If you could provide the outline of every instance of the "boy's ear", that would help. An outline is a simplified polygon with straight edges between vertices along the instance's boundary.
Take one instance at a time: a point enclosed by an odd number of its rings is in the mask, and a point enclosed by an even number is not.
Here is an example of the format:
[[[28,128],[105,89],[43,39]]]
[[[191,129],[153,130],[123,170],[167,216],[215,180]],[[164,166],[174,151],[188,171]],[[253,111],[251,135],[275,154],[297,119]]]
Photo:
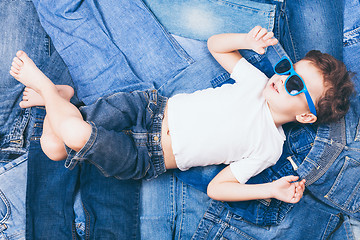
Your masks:
[[[296,120],[301,123],[312,123],[316,122],[317,118],[314,114],[310,113],[304,113],[302,114],[296,115]]]

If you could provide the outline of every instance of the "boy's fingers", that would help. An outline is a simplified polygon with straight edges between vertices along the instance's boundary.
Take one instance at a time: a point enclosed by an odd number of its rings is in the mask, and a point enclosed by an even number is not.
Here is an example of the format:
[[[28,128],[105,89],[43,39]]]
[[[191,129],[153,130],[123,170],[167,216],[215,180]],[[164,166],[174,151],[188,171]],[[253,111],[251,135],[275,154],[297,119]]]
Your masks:
[[[290,203],[296,203],[301,199],[297,196],[294,196],[290,201]]]
[[[256,36],[262,28],[259,26],[255,26],[251,31],[250,29],[251,35],[254,39]]]
[[[297,176],[289,175],[291,176],[285,176],[284,179],[289,182],[296,181],[300,178]]]
[[[273,39],[269,39],[266,41],[267,45],[274,45],[278,43],[278,40],[275,38],[271,38]]]
[[[263,37],[263,41],[264,39],[265,41],[272,38],[274,35],[274,33],[272,32],[267,32],[267,34]]]
[[[260,54],[264,54],[265,53],[265,49],[261,47],[257,49],[256,52]]]
[[[264,37],[267,33],[267,30],[264,28],[262,28],[258,33],[255,38],[256,41],[257,39],[257,41]]]

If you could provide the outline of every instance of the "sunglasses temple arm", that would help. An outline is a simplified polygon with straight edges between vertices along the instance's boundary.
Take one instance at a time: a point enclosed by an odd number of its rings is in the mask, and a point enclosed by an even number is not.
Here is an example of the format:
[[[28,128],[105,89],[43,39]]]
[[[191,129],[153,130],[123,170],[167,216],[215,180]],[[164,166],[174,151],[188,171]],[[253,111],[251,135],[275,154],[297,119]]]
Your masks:
[[[308,91],[305,91],[306,100],[307,100],[310,112],[316,116],[317,116],[317,114],[315,106],[310,95]]]

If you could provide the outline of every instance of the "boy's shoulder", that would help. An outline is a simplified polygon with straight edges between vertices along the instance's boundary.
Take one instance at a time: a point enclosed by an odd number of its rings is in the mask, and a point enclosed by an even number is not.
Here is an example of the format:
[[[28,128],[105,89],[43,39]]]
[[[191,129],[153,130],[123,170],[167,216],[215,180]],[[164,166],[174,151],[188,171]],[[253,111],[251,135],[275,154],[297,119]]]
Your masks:
[[[268,80],[268,77],[261,71],[249,62],[243,57],[236,63],[236,64],[234,67],[232,72],[230,76],[235,80],[236,80],[244,78],[250,78],[254,79],[257,78],[264,79]]]

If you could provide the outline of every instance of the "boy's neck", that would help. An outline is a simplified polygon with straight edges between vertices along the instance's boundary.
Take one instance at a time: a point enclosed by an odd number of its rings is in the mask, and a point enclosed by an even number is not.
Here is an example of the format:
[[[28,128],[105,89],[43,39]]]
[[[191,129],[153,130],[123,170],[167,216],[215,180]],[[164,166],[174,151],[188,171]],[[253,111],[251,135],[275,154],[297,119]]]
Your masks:
[[[272,109],[268,103],[268,105],[269,109],[273,120],[275,125],[276,125],[277,128],[281,127],[284,123],[285,124],[289,122],[291,122],[294,120],[289,119],[289,117],[283,114],[280,114]]]

